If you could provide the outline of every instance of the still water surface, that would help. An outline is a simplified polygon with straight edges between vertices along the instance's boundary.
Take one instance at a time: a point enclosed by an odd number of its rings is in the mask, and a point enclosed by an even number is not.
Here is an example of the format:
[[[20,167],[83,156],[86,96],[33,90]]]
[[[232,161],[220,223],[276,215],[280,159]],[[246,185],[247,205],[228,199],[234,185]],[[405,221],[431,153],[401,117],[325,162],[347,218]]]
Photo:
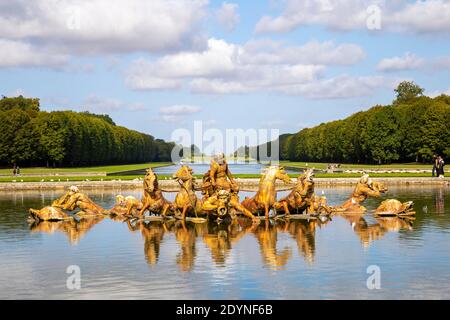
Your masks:
[[[345,217],[337,216],[327,223],[300,221],[273,224],[267,229],[263,224],[255,228],[244,221],[228,226],[154,222],[132,224],[107,218],[73,223],[43,223],[32,228],[26,223],[27,209],[43,207],[59,196],[60,192],[28,192],[0,193],[0,299],[45,299],[128,299],[132,298],[157,299],[348,299],[411,298],[450,299],[450,192],[448,188],[407,187],[390,189],[388,196],[402,201],[413,200],[418,213],[413,223],[395,218],[375,219],[372,215]],[[115,195],[119,193],[140,197],[140,191],[87,191],[96,202],[107,208],[113,205]],[[66,288],[66,267],[77,264],[81,269],[81,289],[73,291]],[[332,205],[343,203],[353,188],[340,187],[323,189]],[[381,268],[381,290],[367,290],[367,268],[372,264]],[[366,205],[371,211],[377,207],[381,200],[368,200]],[[173,198],[174,194],[167,194],[167,198]],[[250,194],[243,192],[240,198]],[[321,187],[315,191],[321,193]]]

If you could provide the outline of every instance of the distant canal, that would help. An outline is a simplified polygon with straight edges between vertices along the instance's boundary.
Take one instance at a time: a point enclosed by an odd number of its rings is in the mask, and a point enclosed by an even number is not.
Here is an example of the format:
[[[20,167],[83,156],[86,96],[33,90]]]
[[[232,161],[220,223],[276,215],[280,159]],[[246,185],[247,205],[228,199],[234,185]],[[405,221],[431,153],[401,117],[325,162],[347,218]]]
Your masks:
[[[256,163],[229,163],[230,171],[234,174],[260,174],[265,166],[264,164]],[[165,175],[171,175],[177,172],[181,165],[180,163],[176,165],[165,166],[153,168],[153,170],[156,174]],[[189,166],[193,169],[194,174],[199,175],[206,173],[210,168],[210,163],[183,163]],[[142,170],[136,170],[132,171],[122,172],[115,173],[115,175],[144,175],[146,170]],[[299,173],[303,170],[292,168],[286,169],[286,173]]]
[[[408,221],[396,218],[375,218],[372,213],[382,200],[370,200],[365,203],[370,212],[364,216],[336,216],[330,222],[304,221],[280,222],[254,227],[243,219],[231,225],[195,224],[176,222],[127,222],[108,218],[92,219],[79,222],[42,223],[31,227],[26,221],[28,207],[41,208],[59,196],[61,192],[0,192],[0,299],[123,299],[128,298],[161,299],[382,299],[450,299],[450,192],[449,188],[417,187],[392,187],[387,196],[403,201],[414,200],[417,213],[416,220]],[[336,188],[316,188],[319,195],[323,191],[332,205],[343,203],[353,188],[340,187]],[[111,207],[118,191],[106,190],[88,191],[88,195],[105,208]],[[81,290],[69,290],[66,285],[68,266],[79,266],[81,273]],[[379,268],[381,289],[368,290],[367,280],[374,268]],[[139,190],[121,190],[122,194],[140,197]],[[252,194],[241,192],[241,199]],[[166,196],[173,200],[174,193]],[[200,173],[207,167],[199,167]]]

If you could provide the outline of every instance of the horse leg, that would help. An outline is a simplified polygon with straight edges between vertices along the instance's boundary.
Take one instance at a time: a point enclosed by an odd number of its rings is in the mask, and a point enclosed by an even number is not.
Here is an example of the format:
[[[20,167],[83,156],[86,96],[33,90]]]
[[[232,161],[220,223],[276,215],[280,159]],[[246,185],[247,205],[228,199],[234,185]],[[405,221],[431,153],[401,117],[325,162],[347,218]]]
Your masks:
[[[163,217],[165,217],[170,205],[167,203],[166,202],[163,206],[163,209],[161,215]]]
[[[139,212],[138,214],[141,218],[145,213],[145,211],[149,209],[150,205],[148,201],[147,201],[145,202],[144,203],[142,208]]]
[[[265,213],[265,217],[267,221],[269,218],[269,205],[267,204],[264,205]]]
[[[290,214],[288,203],[285,201],[283,201],[283,205],[286,217],[287,216],[291,215]]]
[[[183,205],[182,216],[182,221],[185,221],[186,219],[186,213],[189,206],[190,205],[185,205],[184,207]]]
[[[130,216],[131,214],[131,212],[133,208],[133,204],[131,203],[127,203],[127,211],[126,215]]]

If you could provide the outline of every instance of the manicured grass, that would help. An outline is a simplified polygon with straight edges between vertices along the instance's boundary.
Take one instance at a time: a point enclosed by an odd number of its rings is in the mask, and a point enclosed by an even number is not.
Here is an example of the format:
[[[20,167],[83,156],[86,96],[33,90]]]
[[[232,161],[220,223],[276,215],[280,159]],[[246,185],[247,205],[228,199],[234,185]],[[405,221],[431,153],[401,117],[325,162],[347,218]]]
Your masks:
[[[47,168],[43,167],[29,168],[21,168],[21,174],[38,174],[47,175],[62,173],[81,173],[86,172],[93,173],[97,172],[106,173],[110,173],[128,171],[144,169],[150,167],[154,168],[155,167],[168,166],[173,164],[169,162],[157,162],[155,163],[129,164],[123,165],[100,166],[94,167],[87,167],[65,168]],[[0,174],[4,175],[8,174],[12,175],[12,168],[7,169],[0,169]]]
[[[356,164],[341,164],[341,167],[339,169],[345,170],[348,169],[362,170],[363,169],[378,170],[387,169],[408,169],[412,170],[416,169],[431,170],[433,166],[430,164],[414,163],[404,163],[400,164],[386,164],[378,165]],[[280,161],[280,164],[287,167],[311,168],[320,169],[327,169],[327,163],[301,162]]]
[[[119,181],[119,180],[126,181],[144,177],[141,175],[129,175],[127,176],[78,176],[50,177],[46,176],[40,177],[17,177],[13,178],[9,177],[0,177],[0,183],[9,183],[16,179],[16,183],[27,182],[55,182],[62,181],[60,182],[73,181],[75,182],[80,181],[110,181],[114,180]],[[393,173],[389,174],[381,173],[374,173],[369,175],[373,177],[430,177],[430,174],[422,173]],[[358,178],[362,175],[356,173],[356,174],[337,173],[329,174],[325,173],[315,175],[316,178]],[[249,178],[259,179],[261,175],[257,174],[235,174],[234,178],[251,179]],[[159,180],[171,179],[171,175],[158,175]],[[293,174],[289,174],[290,178],[295,178],[299,175]],[[195,175],[195,177],[201,179],[203,175]]]

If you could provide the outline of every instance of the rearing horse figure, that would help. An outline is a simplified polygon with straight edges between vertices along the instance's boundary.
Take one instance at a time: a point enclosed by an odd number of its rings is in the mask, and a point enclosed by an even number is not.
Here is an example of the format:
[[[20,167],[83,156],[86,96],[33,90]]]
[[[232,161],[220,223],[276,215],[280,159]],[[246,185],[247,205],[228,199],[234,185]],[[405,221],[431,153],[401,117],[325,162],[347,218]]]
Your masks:
[[[270,166],[263,171],[262,176],[259,183],[259,189],[255,196],[251,198],[246,197],[242,203],[244,207],[254,214],[259,214],[264,212],[266,219],[268,219],[270,209],[272,209],[274,204],[276,201],[276,190],[275,186],[276,180],[281,180],[285,182],[285,184],[291,184],[292,182],[289,176],[285,172],[283,167],[274,166]]]
[[[195,216],[202,214],[202,201],[196,197],[195,191],[201,190],[201,188],[197,186],[192,175],[193,171],[189,166],[183,165],[173,176],[180,184],[181,188],[177,195],[173,204],[174,209],[181,212],[181,218],[185,221],[186,215],[190,215],[195,214]]]

